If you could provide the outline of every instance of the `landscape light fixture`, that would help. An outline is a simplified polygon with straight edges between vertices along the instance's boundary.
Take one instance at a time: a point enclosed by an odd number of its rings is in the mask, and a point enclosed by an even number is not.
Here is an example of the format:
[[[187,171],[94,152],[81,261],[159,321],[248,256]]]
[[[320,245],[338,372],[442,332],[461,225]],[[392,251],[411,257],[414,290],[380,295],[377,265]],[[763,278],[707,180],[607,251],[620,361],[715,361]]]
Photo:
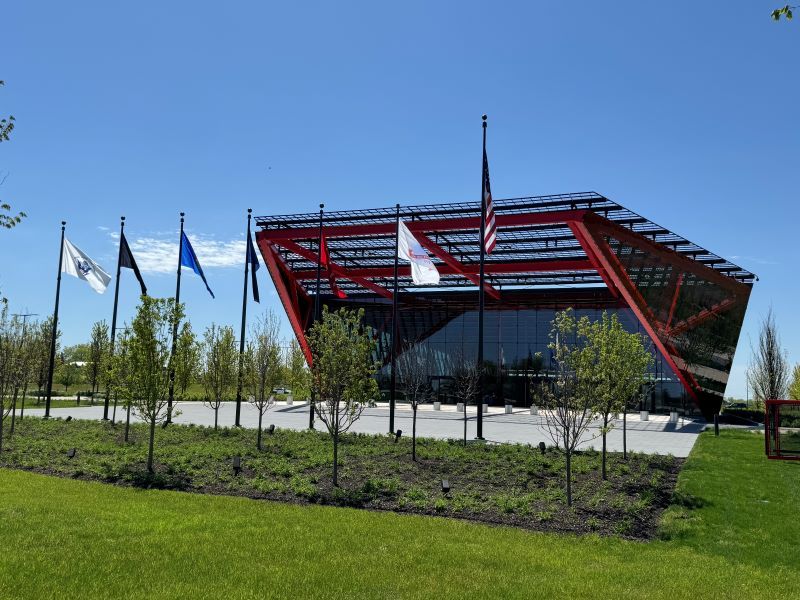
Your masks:
[[[233,459],[232,464],[234,472],[237,476],[241,471],[241,457],[236,455]]]
[[[544,455],[546,451],[546,446],[545,442],[541,441],[543,442],[539,442],[538,446],[540,451],[542,455]]]
[[[402,431],[401,429],[397,429],[395,435],[394,443],[395,442],[397,444],[402,435]]]
[[[273,424],[272,424],[267,428],[266,432],[270,435],[274,434],[275,429],[275,425]]]
[[[444,495],[447,495],[450,491],[451,487],[450,486],[449,480],[443,479],[441,482],[441,488]]]
[[[71,448],[67,453],[67,457],[71,459],[75,457],[76,453],[76,449],[75,448]]]
[[[65,420],[66,422],[70,422],[72,420],[72,416],[70,415],[68,415]]]

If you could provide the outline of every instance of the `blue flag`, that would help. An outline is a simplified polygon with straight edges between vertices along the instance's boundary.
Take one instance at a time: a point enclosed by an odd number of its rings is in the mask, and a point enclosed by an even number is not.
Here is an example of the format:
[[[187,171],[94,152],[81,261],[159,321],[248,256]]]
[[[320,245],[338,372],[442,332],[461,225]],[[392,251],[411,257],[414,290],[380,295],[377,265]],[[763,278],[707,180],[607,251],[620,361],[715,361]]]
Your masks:
[[[200,276],[212,298],[215,298],[214,294],[208,284],[198,259],[189,240],[185,233],[182,233],[180,255],[180,264],[191,269]]]
[[[252,291],[254,300],[255,302],[260,303],[259,293],[256,275],[256,272],[259,268],[258,256],[254,247],[250,231],[248,231],[247,250],[247,261],[251,266]]]

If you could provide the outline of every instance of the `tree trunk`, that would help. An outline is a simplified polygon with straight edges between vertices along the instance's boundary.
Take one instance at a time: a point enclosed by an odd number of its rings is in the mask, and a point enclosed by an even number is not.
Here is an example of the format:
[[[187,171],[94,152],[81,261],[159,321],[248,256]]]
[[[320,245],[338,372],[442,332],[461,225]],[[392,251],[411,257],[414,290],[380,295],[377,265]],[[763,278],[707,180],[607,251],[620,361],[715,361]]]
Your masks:
[[[566,457],[566,483],[567,505],[572,507],[572,500],[571,477],[571,452],[567,450]]]
[[[131,409],[130,403],[128,403],[127,410],[126,423],[124,439],[125,443],[129,441],[129,439],[130,421]]]
[[[412,431],[412,460],[416,462],[416,427],[417,407],[415,403],[412,407],[413,408]]]
[[[215,414],[215,419],[214,426],[215,432],[218,428],[218,417],[219,403],[217,403],[214,410]]]
[[[148,454],[147,467],[149,472],[153,474],[153,460],[154,440],[156,420],[155,415],[151,418],[150,427],[149,445]]]
[[[24,386],[23,391],[21,406],[20,415],[20,420],[23,420],[24,414],[25,402],[27,391],[27,381]]]
[[[12,401],[11,423],[10,430],[10,436],[14,434],[15,429],[16,413],[16,408],[18,393],[18,389],[15,388]]]
[[[604,415],[603,419],[602,442],[602,449],[601,468],[602,480],[607,480],[607,431],[608,415]]]
[[[467,407],[468,405],[466,401],[464,402],[463,423],[463,444],[466,448],[467,440]]]
[[[257,448],[260,452],[262,449],[262,429],[263,411],[259,408],[258,430],[257,439]]]
[[[112,413],[111,424],[113,425],[115,424],[115,420],[117,405],[117,396],[115,393],[114,400],[114,401]]]
[[[338,429],[338,422],[336,428],[334,432],[334,442],[333,465],[333,483],[334,487],[338,487],[338,438],[339,434]]]
[[[627,407],[623,411],[623,459],[627,461],[627,457],[626,430],[626,421]]]
[[[338,448],[339,426],[339,402],[337,399],[334,414],[335,414],[334,427],[334,445],[333,468],[333,483],[334,487],[338,487]]]
[[[4,407],[2,401],[2,397],[0,397],[0,454],[3,450],[3,439],[4,417]]]
[[[606,449],[607,448],[606,443],[606,431],[604,430],[602,434],[602,447],[601,470],[601,476],[603,481],[607,480],[607,473],[606,462],[607,458]]]

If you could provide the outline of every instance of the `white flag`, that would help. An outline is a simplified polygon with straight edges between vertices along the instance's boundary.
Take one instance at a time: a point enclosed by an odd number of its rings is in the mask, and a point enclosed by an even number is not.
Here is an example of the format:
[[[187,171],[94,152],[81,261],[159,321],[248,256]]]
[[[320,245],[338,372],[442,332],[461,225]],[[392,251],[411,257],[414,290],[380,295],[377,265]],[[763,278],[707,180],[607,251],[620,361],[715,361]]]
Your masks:
[[[97,292],[102,294],[106,289],[111,279],[110,275],[106,273],[103,269],[83,252],[71,243],[68,239],[64,238],[63,256],[62,272],[69,274],[85,281]]]
[[[404,223],[400,220],[398,232],[398,257],[410,262],[412,277],[414,284],[419,285],[438,284],[440,280],[440,276],[438,271],[426,252],[422,247],[414,236]]]

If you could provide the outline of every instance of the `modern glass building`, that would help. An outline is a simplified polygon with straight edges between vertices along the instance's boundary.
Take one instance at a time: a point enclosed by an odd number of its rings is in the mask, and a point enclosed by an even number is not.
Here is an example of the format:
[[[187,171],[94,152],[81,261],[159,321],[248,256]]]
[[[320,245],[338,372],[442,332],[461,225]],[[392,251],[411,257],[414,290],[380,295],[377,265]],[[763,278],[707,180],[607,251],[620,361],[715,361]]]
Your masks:
[[[649,384],[642,391],[642,407],[654,411],[680,410],[712,416],[721,404],[755,275],[594,192],[493,201],[498,229],[497,247],[486,259],[484,350],[487,394],[495,404],[530,405],[530,385],[550,375],[552,368],[549,349],[551,324],[555,312],[571,306],[579,316],[599,317],[603,311],[615,312],[627,329],[643,333],[655,358]],[[318,289],[320,306],[365,308],[366,320],[379,334],[379,359],[384,365],[378,377],[381,388],[387,391],[394,287],[395,226],[398,214],[433,258],[441,275],[440,286],[419,288],[412,284],[408,264],[398,264],[398,353],[408,344],[425,343],[437,359],[433,384],[441,402],[454,401],[450,391],[453,358],[477,356],[480,202],[290,215],[257,217],[257,242],[297,339],[311,360],[304,334],[313,322]],[[330,257],[328,266],[318,268],[320,232],[324,234]]]

